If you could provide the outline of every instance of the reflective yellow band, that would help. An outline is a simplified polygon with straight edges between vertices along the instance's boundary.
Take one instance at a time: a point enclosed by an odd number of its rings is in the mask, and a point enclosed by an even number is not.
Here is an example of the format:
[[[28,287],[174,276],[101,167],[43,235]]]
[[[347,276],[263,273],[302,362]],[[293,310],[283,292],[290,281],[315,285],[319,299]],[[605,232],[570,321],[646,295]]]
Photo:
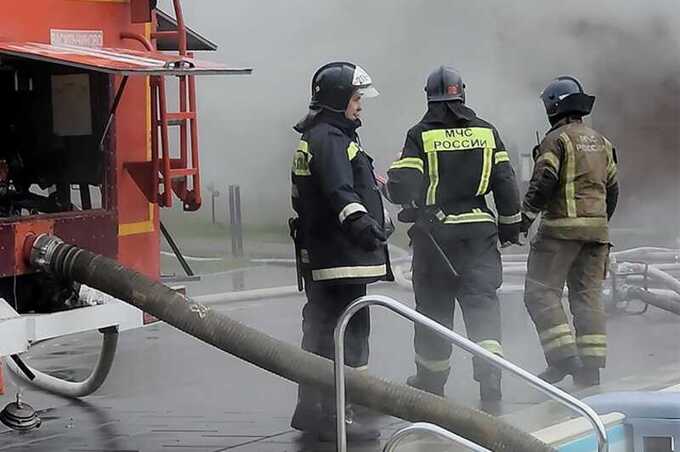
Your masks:
[[[567,218],[549,219],[543,218],[542,223],[543,225],[551,227],[607,227],[607,219],[604,217],[576,217],[574,218]]]
[[[483,153],[483,163],[481,177],[480,182],[477,193],[477,196],[481,196],[486,194],[488,190],[492,167],[492,162],[493,148],[484,148]]]
[[[148,220],[132,223],[120,224],[118,230],[118,236],[123,237],[133,235],[149,233],[154,231],[154,227],[155,223],[154,218],[155,204],[148,203]]]
[[[362,365],[364,366],[355,367],[354,370],[359,371],[367,371],[369,367],[368,365]]]
[[[429,360],[417,354],[415,356],[415,362],[433,372],[440,372],[449,371],[450,367],[449,359],[443,360]]]
[[[484,212],[479,209],[473,209],[473,211],[469,213],[465,213],[456,215],[447,215],[443,222],[446,224],[460,224],[469,223],[486,222],[490,222],[495,223],[495,219],[491,214]]]
[[[590,335],[585,335],[576,337],[576,342],[579,346],[583,345],[587,345],[596,346],[598,345],[602,346],[606,346],[607,342],[607,336],[603,334],[594,334]]]
[[[560,137],[565,145],[566,151],[566,165],[567,165],[564,183],[565,195],[565,199],[567,210],[567,217],[577,217],[576,207],[575,190],[574,182],[576,175],[576,165],[575,158],[576,158],[573,144],[566,133],[562,133]]]
[[[500,151],[495,154],[494,159],[494,164],[498,164],[502,162],[506,162],[511,160],[510,159],[508,153],[505,151]]]
[[[495,148],[496,146],[493,130],[488,128],[474,127],[469,128],[443,129],[430,130],[422,133],[422,138],[425,152],[460,151],[484,148]]]
[[[359,151],[360,149],[356,143],[355,142],[351,142],[347,148],[347,152],[348,158],[350,161],[354,159]]]
[[[575,345],[575,339],[570,335],[566,335],[557,338],[543,345],[544,351],[547,353],[558,348],[565,346],[571,345]]]
[[[544,161],[556,171],[556,173],[559,173],[560,166],[560,162],[558,157],[552,151],[547,151],[540,155],[537,160],[537,163],[543,161]]]
[[[607,353],[606,346],[597,346],[593,347],[589,347],[579,348],[579,355],[586,357],[606,357]]]
[[[377,277],[385,275],[387,270],[385,264],[381,265],[369,266],[350,266],[313,270],[312,273],[313,280],[318,281],[337,279],[348,278]]]
[[[498,218],[498,223],[501,224],[513,224],[521,222],[522,218],[521,213],[517,212],[519,213],[513,215],[507,216],[499,215]]]
[[[436,202],[436,193],[439,181],[438,162],[438,157],[436,153],[427,154],[428,159],[429,175],[429,185],[426,197],[426,205],[434,205]]]
[[[301,140],[295,152],[293,162],[292,171],[294,175],[299,176],[311,176],[310,167],[310,162],[312,157],[308,149],[308,144],[305,140]]]
[[[484,340],[476,343],[481,347],[490,352],[502,357],[503,355],[503,351],[502,346],[499,341],[495,340]]]
[[[339,214],[339,222],[342,224],[346,219],[348,217],[353,214],[358,212],[362,212],[367,213],[367,209],[360,203],[349,203],[343,208]]]
[[[561,324],[554,327],[548,329],[544,331],[540,332],[539,337],[542,343],[548,342],[557,337],[565,335],[571,335],[571,330],[568,324]]]
[[[395,169],[399,169],[406,168],[415,169],[424,174],[424,166],[423,162],[420,158],[416,157],[407,157],[396,161],[392,163],[392,164],[389,168],[390,170]]]

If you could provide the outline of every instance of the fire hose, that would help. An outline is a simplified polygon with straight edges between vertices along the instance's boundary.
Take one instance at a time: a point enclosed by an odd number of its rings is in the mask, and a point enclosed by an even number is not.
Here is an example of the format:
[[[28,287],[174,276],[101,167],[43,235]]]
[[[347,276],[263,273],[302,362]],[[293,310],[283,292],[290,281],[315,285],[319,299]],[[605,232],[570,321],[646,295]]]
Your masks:
[[[102,343],[102,349],[97,362],[90,375],[83,380],[78,382],[66,381],[52,376],[32,368],[22,361],[18,355],[14,355],[7,361],[7,365],[12,372],[26,380],[30,383],[46,391],[67,397],[75,398],[89,395],[101,387],[113,365],[118,341],[118,327],[108,327],[99,331],[103,334]]]
[[[186,333],[237,357],[293,382],[315,386],[333,392],[334,384],[333,362],[271,337],[191,300],[163,285],[110,259],[64,243],[56,237],[42,235],[29,238],[31,265],[44,271],[85,284],[132,305],[160,319]],[[429,422],[456,433],[491,450],[501,452],[547,452],[556,450],[531,435],[492,416],[419,390],[386,381],[351,368],[346,368],[348,396],[353,401],[377,411],[407,420]]]

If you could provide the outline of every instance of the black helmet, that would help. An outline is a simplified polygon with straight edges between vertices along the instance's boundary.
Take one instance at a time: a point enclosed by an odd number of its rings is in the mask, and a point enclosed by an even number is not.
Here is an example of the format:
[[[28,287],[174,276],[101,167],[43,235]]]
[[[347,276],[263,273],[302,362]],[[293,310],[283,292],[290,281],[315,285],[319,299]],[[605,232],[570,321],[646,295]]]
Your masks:
[[[432,72],[428,77],[425,89],[428,102],[438,102],[457,101],[465,102],[465,86],[459,73],[453,68],[449,66],[441,66]]]
[[[596,97],[585,94],[582,85],[576,78],[569,76],[560,76],[549,83],[540,96],[544,103],[547,115],[552,121],[560,119],[568,115],[583,116],[590,114]]]
[[[311,110],[324,108],[336,112],[344,112],[352,96],[357,93],[365,97],[376,97],[379,93],[372,85],[372,81],[368,73],[359,66],[346,62],[332,62],[321,67],[314,75],[312,81],[312,99],[310,105]]]

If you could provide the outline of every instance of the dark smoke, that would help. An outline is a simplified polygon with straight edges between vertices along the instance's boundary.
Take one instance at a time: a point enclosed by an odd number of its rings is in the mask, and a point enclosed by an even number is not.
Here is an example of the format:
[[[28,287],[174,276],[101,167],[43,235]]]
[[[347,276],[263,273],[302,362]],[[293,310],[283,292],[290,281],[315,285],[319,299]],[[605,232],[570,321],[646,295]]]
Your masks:
[[[598,57],[593,65],[594,81],[593,88],[599,95],[598,108],[594,120],[595,125],[606,132],[616,144],[620,160],[620,177],[623,193],[622,203],[616,224],[629,228],[640,228],[643,234],[670,244],[678,237],[678,210],[680,206],[680,192],[678,185],[680,165],[680,54],[672,39],[672,31],[667,21],[659,16],[641,20],[642,32],[586,20],[577,21],[571,29],[574,35],[598,43]]]

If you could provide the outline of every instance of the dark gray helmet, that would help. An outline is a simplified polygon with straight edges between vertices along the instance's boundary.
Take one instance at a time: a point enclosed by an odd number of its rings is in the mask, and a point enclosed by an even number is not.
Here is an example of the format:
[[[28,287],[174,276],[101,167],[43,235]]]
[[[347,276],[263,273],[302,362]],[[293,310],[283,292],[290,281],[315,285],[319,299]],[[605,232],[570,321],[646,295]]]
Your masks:
[[[429,74],[425,90],[428,102],[437,102],[458,101],[465,102],[465,86],[459,73],[453,67],[447,66],[440,66]]]
[[[376,97],[379,93],[373,86],[371,78],[365,70],[355,64],[346,62],[332,62],[321,67],[314,75],[312,81],[312,99],[309,108],[316,109],[324,108],[336,112],[344,112],[352,96],[357,93],[365,97]]]
[[[588,95],[584,92],[582,84],[575,78],[570,76],[560,76],[549,83],[540,96],[544,104],[548,117],[552,120],[556,120],[568,115],[583,116],[590,114],[596,97]]]

